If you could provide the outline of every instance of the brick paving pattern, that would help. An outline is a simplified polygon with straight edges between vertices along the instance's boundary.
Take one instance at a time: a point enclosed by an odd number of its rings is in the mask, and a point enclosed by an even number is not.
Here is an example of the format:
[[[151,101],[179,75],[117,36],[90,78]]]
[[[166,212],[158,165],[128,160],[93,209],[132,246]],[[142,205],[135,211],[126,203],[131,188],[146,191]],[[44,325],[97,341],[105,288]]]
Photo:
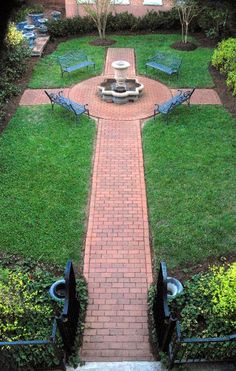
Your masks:
[[[169,88],[158,82],[142,76],[138,76],[138,81],[144,84],[144,89],[142,97],[138,101],[122,105],[119,105],[102,101],[98,93],[98,87],[105,78],[105,76],[100,76],[81,82],[70,89],[69,94],[70,99],[84,104],[88,103],[91,116],[99,118],[123,120],[130,121],[128,120],[145,119],[152,116],[154,111],[154,104],[157,103],[159,104],[171,98],[171,92]]]
[[[98,124],[98,132],[93,174],[92,192],[85,252],[84,273],[88,281],[89,297],[89,304],[87,312],[85,332],[82,353],[82,359],[88,361],[95,361],[152,360],[149,348],[147,316],[147,289],[152,280],[147,211],[143,166],[140,121],[126,121],[100,120]]]
[[[45,90],[50,93],[52,92],[56,92],[55,93],[63,90],[63,93],[67,98],[69,93],[69,88],[67,88],[61,89],[57,88],[55,89],[26,89],[23,94],[19,103],[21,105],[33,105],[46,104],[50,104],[50,101],[46,94],[44,90]]]
[[[222,103],[217,93],[214,89],[196,89],[193,94],[191,98],[191,104],[210,104],[217,105],[222,104]],[[171,91],[173,95],[177,94],[178,90],[176,89],[171,89]],[[190,90],[188,89],[181,89],[184,90]]]

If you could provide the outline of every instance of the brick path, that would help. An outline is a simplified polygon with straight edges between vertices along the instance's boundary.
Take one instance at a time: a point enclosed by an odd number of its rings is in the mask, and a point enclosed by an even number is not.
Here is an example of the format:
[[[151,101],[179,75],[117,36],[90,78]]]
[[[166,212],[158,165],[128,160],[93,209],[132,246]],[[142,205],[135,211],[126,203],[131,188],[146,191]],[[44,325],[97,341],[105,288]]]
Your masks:
[[[112,113],[110,120],[100,119],[98,125],[97,141],[94,164],[92,189],[87,236],[85,249],[84,272],[88,282],[89,299],[82,353],[82,359],[89,361],[151,360],[152,356],[149,349],[147,311],[147,293],[148,287],[152,281],[152,274],[144,174],[143,165],[140,121],[129,116],[129,121],[120,119],[119,112],[120,106],[103,102],[93,93],[97,100],[93,100],[93,108],[102,106],[100,113],[106,117],[108,111]],[[113,75],[113,70],[109,67],[113,61],[119,59],[126,59],[131,63],[130,76],[135,76],[135,63],[133,49],[127,49],[127,59],[125,49],[112,49],[108,50],[104,71],[106,75]],[[90,85],[82,91],[91,91],[92,86]],[[70,95],[75,96],[79,93],[72,90]],[[125,104],[122,108],[126,111],[129,106]],[[131,104],[131,110],[135,107]]]
[[[104,76],[99,76],[81,82],[70,88],[47,89],[47,91],[55,91],[55,92],[63,90],[63,93],[71,99],[84,104],[87,103],[89,104],[91,116],[102,118],[111,119],[115,117],[122,120],[139,119],[145,119],[153,115],[154,104],[156,103],[160,104],[168,99],[177,92],[177,89],[169,89],[168,87],[161,83],[143,76],[138,76],[138,80],[145,85],[142,99],[136,102],[125,105],[115,105],[102,102],[96,93],[98,84],[104,80]],[[222,104],[217,92],[213,89],[196,89],[191,99],[191,104],[210,104],[217,105]],[[49,104],[49,99],[45,94],[43,89],[26,89],[23,94],[20,101],[19,105],[26,105]]]
[[[149,350],[146,300],[148,286],[152,281],[151,263],[144,175],[140,125],[140,121],[128,121],[100,120],[98,124],[98,131],[93,176],[92,192],[85,252],[84,273],[88,281],[89,295],[89,302],[82,353],[82,359],[93,361],[149,360],[152,358]]]

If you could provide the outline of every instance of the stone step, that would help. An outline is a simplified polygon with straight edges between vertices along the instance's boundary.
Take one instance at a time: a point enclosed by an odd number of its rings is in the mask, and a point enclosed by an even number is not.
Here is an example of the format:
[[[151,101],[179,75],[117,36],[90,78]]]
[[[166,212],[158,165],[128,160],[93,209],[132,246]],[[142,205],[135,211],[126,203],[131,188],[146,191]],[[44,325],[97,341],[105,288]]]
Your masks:
[[[66,371],[163,371],[165,370],[162,366],[160,362],[149,362],[141,361],[139,362],[86,362],[85,366],[80,366],[75,369],[70,367],[67,367]]]

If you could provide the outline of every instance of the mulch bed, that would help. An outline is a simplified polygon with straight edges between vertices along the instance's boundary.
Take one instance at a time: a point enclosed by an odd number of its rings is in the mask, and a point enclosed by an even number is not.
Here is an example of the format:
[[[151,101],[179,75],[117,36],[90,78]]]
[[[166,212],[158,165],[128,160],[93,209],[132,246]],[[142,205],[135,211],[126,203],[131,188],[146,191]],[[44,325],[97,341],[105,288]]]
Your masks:
[[[182,41],[178,41],[174,43],[170,46],[173,48],[181,51],[191,51],[195,50],[198,46],[195,44],[190,42],[184,43]]]
[[[236,252],[231,252],[231,253],[224,256],[220,256],[218,257],[212,256],[208,258],[204,261],[200,263],[192,264],[191,262],[186,264],[185,265],[184,267],[176,268],[172,270],[170,268],[168,271],[168,267],[167,265],[167,270],[169,275],[178,279],[183,282],[186,280],[191,278],[191,276],[199,273],[203,273],[208,271],[210,266],[216,265],[217,266],[225,264],[229,264],[235,262],[236,262]]]
[[[227,110],[235,117],[236,117],[236,97],[232,95],[232,91],[226,86],[226,77],[222,74],[218,73],[220,72],[213,67],[211,66],[210,65],[209,70],[211,74],[215,85],[215,89],[217,92],[220,98],[222,103]]]

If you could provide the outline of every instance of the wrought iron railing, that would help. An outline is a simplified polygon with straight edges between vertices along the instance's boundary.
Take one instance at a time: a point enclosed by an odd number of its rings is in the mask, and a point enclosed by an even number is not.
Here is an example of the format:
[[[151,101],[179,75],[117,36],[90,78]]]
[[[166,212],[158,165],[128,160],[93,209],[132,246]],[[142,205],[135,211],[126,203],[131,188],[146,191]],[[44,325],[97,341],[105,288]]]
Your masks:
[[[167,268],[165,262],[161,262],[156,289],[156,296],[153,307],[153,312],[158,341],[159,349],[168,355],[169,365],[169,369],[173,368],[175,365],[193,363],[216,362],[236,362],[236,334],[223,337],[207,338],[183,338],[181,332],[181,324],[176,318],[172,318],[167,299]]]

